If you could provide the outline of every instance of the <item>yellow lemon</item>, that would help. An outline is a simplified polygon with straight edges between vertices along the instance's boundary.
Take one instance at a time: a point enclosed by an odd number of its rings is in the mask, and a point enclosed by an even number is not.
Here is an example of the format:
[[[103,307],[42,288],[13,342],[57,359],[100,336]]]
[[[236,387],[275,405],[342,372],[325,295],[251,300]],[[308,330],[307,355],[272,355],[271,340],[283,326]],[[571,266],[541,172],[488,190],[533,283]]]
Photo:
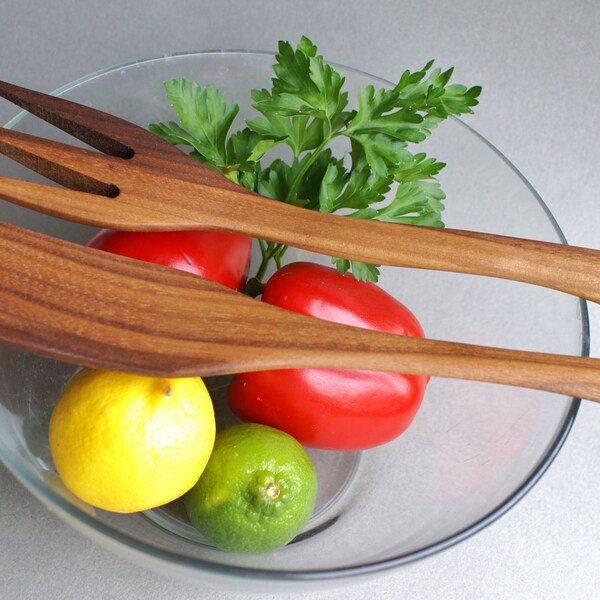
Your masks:
[[[154,378],[108,371],[82,369],[70,380],[53,410],[49,427],[49,445],[56,468],[65,486],[78,498],[98,508],[125,513],[145,510],[165,504],[181,496],[195,484],[207,464],[215,440],[215,420],[213,406],[208,392],[201,378]]]

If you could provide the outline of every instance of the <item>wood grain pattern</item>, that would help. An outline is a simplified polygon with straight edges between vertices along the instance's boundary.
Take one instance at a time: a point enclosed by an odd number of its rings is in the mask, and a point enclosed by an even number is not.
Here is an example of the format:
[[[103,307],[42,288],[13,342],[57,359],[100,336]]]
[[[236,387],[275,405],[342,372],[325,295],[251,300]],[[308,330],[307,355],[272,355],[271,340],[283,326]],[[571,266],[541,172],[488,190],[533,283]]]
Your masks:
[[[496,235],[447,229],[442,230],[353,219],[310,211],[267,199],[238,186],[191,159],[178,149],[136,125],[87,107],[0,81],[0,95],[54,124],[105,154],[79,149],[12,131],[0,130],[0,151],[69,188],[64,189],[0,177],[0,198],[65,219],[96,226],[130,230],[218,229],[274,241],[316,252],[370,263],[464,273],[509,279],[551,288],[596,302],[600,302],[600,251]]]
[[[322,367],[364,369],[425,374],[527,387],[600,401],[600,359],[517,351],[406,337],[326,322],[265,304],[212,282],[187,273],[118,256],[0,223],[0,340],[7,345],[49,357],[86,366],[158,376],[203,376],[268,369]]]

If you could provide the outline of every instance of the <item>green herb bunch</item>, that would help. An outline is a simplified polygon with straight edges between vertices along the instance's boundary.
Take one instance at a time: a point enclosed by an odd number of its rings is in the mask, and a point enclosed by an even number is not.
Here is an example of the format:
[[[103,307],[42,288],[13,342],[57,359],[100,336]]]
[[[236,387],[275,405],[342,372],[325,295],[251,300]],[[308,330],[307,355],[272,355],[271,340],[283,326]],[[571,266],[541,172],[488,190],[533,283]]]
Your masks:
[[[482,88],[449,83],[453,68],[443,71],[429,62],[418,72],[404,71],[395,87],[377,89],[370,84],[359,90],[356,108],[348,109],[348,94],[344,89],[344,77],[317,53],[317,46],[303,36],[295,49],[285,40],[279,43],[271,89],[256,89],[249,92],[258,116],[246,121],[244,129],[230,132],[240,107],[231,103],[214,87],[180,79],[166,82],[167,95],[180,122],[150,124],[150,130],[173,144],[191,147],[191,156],[239,184],[268,197],[308,209],[343,214],[350,218],[372,219],[397,223],[442,227],[444,193],[436,177],[445,164],[421,152],[413,153],[408,148],[426,139],[440,122],[451,116],[472,113]],[[272,261],[279,269],[286,246],[266,240],[259,240],[262,260],[255,277],[260,283]],[[379,266],[333,257],[332,261],[341,273],[351,271],[357,279],[378,281]],[[268,159],[271,149],[284,144],[290,149],[291,160]],[[348,147],[343,156],[334,156],[330,146],[337,138],[346,140]]]

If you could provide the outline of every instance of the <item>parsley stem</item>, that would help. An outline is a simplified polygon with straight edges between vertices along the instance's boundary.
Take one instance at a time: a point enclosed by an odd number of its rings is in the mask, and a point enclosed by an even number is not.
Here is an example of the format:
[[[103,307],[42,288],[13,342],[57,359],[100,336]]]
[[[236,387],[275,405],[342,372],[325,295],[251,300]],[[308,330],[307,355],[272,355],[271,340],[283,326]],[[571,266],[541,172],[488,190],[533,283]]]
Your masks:
[[[259,243],[261,247],[262,260],[256,273],[255,278],[261,283],[265,275],[268,267],[271,261],[275,256],[281,245],[270,241],[265,244],[265,242],[259,239]]]
[[[254,278],[257,282],[262,282],[271,261],[274,260],[277,271],[282,265],[282,259],[289,246],[272,242],[266,242],[259,240],[262,259]],[[335,136],[331,134],[331,127],[330,132],[323,140],[302,166],[291,183],[288,192],[284,201],[288,203],[292,202],[295,198],[298,187],[306,174],[319,155],[327,146]]]
[[[330,142],[335,136],[330,133],[325,136],[323,140],[306,161],[299,170],[289,187],[285,202],[290,204],[294,199],[299,185],[309,169],[323,150],[325,149]]]
[[[281,244],[278,244],[278,247],[275,252],[273,258],[274,258],[277,270],[279,270],[282,266],[282,260],[283,256],[287,250],[289,246]]]

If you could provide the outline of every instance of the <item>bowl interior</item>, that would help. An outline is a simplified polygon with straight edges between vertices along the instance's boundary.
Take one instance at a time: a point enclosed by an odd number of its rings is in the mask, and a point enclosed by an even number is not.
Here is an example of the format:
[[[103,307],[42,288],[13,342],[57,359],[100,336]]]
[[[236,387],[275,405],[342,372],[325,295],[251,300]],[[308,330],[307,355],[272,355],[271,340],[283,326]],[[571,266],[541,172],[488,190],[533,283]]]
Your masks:
[[[0,347],[0,456],[7,466],[42,501],[88,535],[122,553],[171,574],[179,573],[193,579],[199,572],[227,580],[282,581],[329,578],[366,572],[413,560],[455,543],[500,515],[536,481],[559,448],[575,416],[578,402],[568,397],[510,387],[442,379],[431,380],[421,410],[407,432],[392,443],[361,453],[313,452],[321,485],[317,511],[303,534],[289,546],[267,556],[243,556],[217,551],[192,532],[176,505],[148,513],[125,516],[98,511],[77,501],[64,489],[53,468],[47,442],[47,423],[52,406],[75,367]],[[383,268],[381,285],[416,313],[429,337],[488,345],[569,354],[587,354],[587,319],[584,303],[566,295],[513,282],[425,271]],[[528,184],[497,151],[457,119],[442,124],[423,149],[447,164],[439,178],[447,195],[445,217],[446,226],[561,242],[561,234],[550,214]],[[93,75],[59,90],[61,96],[104,110],[140,124],[173,119],[161,82],[181,77],[216,86],[241,107],[239,123],[252,113],[248,92],[252,88],[269,87],[272,54],[215,52],[179,55],[136,62]],[[93,230],[2,203],[1,219],[79,242],[87,241]],[[30,116],[20,116],[9,125],[22,131],[71,142],[67,135]],[[389,85],[363,73],[341,67],[352,99],[361,85]],[[224,379],[209,381],[222,422],[231,420],[223,401]],[[0,172],[6,176],[42,180],[6,159],[0,159]],[[330,259],[290,249],[286,260],[308,259],[328,264]]]

